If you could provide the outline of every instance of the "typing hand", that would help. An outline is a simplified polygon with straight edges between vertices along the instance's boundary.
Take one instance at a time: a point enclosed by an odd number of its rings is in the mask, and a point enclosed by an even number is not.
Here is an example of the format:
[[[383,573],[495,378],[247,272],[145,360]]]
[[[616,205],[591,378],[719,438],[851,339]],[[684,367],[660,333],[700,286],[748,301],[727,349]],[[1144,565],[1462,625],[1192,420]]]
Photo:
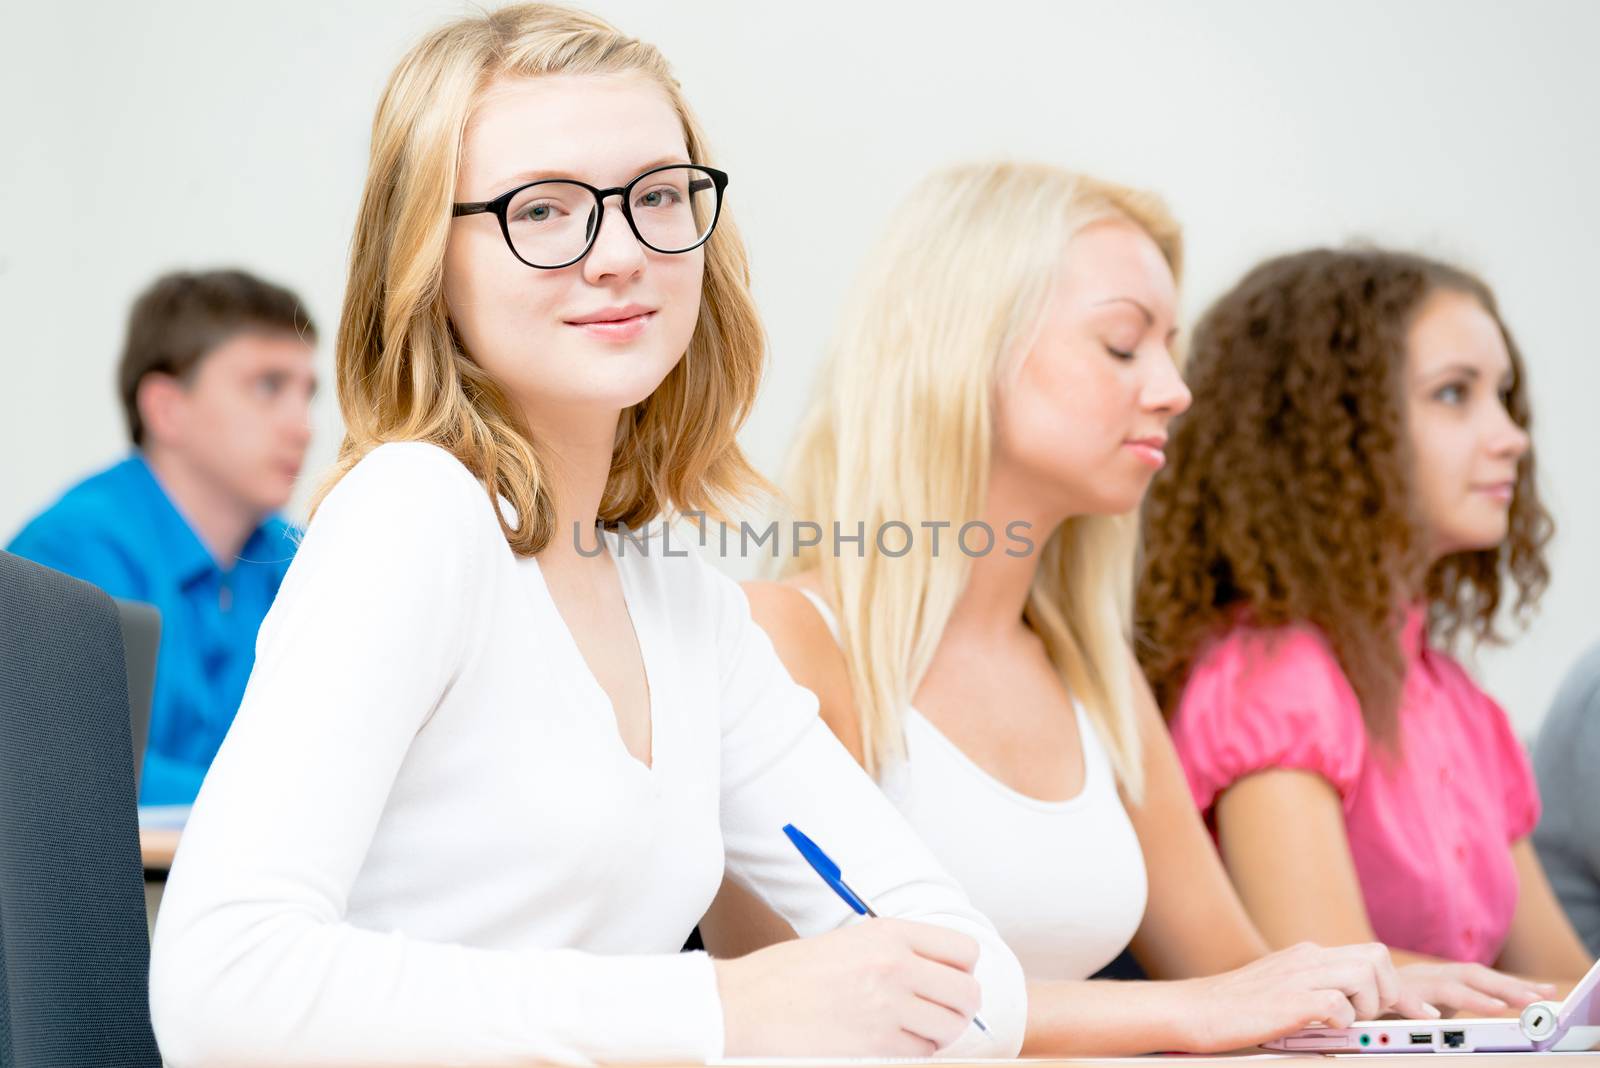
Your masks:
[[[1535,982],[1499,972],[1477,963],[1441,963],[1412,963],[1398,969],[1402,984],[1409,990],[1440,1008],[1467,1015],[1484,1016],[1514,1016],[1530,1003],[1555,998],[1559,990],[1554,984]]]
[[[1418,1018],[1437,1018],[1440,1014],[1415,991],[1402,984],[1384,945],[1373,943],[1327,948],[1308,943],[1277,951],[1232,972],[1181,982],[1180,1002],[1189,1018],[1187,1053],[1217,1053],[1259,1044],[1313,1025],[1343,1027],[1361,1019],[1374,1019],[1389,1013]]]

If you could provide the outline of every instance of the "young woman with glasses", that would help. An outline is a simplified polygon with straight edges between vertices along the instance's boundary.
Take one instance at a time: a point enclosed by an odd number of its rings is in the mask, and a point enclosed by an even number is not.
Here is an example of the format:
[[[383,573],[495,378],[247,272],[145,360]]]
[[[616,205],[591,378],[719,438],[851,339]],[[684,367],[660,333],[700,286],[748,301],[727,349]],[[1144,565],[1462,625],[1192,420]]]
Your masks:
[[[765,357],[741,242],[721,203],[728,177],[710,165],[703,136],[659,52],[582,13],[534,4],[456,22],[426,37],[398,66],[379,105],[335,359],[346,434],[339,462],[263,631],[244,706],[195,805],[156,926],[151,977],[153,1021],[167,1062],[402,1064],[686,1060],[743,1054],[1013,1054],[1020,1044],[1026,1000],[1016,959],[816,717],[816,699],[789,679],[737,587],[655,531],[627,539],[601,525],[641,527],[669,510],[713,509],[758,480],[734,444]],[[678,951],[713,897],[726,870],[812,938],[727,961]],[[781,832],[792,821],[830,852],[883,918],[860,924]]]
[[[1178,762],[1128,645],[1136,508],[1162,458],[1168,423],[1190,404],[1174,355],[1181,232],[1156,198],[1044,165],[975,164],[933,174],[898,209],[850,295],[813,405],[794,444],[791,487],[796,518],[820,524],[825,543],[798,556],[782,582],[751,585],[751,607],[796,679],[819,693],[821,714],[1015,948],[1029,977],[1028,1054],[1082,1056],[1239,1049],[1313,1023],[1432,1011],[1401,985],[1382,946],[1298,947],[1271,955],[1232,890],[1190,801]],[[761,903],[731,886],[702,929],[712,950],[742,950],[790,934]],[[1130,943],[1153,982],[1090,981]],[[864,552],[830,543],[834,523],[850,534],[865,524]]]

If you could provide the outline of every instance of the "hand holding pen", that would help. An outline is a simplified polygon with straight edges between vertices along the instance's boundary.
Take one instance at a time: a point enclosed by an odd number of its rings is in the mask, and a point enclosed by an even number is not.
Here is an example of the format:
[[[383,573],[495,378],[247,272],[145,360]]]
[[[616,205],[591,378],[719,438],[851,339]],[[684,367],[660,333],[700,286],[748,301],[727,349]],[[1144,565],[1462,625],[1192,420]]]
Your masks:
[[[839,866],[807,836],[791,823],[783,828],[785,834],[796,847],[802,856],[832,890],[857,914],[877,918],[878,915],[864,899],[853,891],[843,880]],[[988,1028],[979,1016],[973,1014],[972,1023],[987,1034]]]
[[[820,935],[783,941],[740,957],[712,959],[724,1015],[724,1057],[929,1057],[969,1033],[982,991],[973,973],[979,954],[978,939],[947,927],[892,918],[843,926]]]

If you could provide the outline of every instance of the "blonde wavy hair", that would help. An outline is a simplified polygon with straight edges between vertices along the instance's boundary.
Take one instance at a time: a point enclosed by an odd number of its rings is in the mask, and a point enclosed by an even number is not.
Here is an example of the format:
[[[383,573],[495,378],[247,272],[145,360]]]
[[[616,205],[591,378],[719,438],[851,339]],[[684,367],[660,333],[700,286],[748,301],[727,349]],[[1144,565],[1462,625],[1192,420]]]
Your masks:
[[[982,514],[991,464],[994,399],[1031,347],[1072,235],[1107,217],[1128,219],[1152,236],[1176,277],[1181,270],[1181,230],[1157,197],[1047,165],[995,162],[951,167],[924,179],[895,213],[853,288],[828,353],[818,392],[798,434],[786,479],[795,515],[831,528],[864,521],[869,532],[888,522],[950,521],[953,529]],[[904,757],[903,714],[927,669],[971,570],[966,553],[917,551],[886,558],[869,535],[860,554],[807,549],[781,566],[784,575],[817,568],[824,595],[837,607],[867,767],[876,777],[888,761]],[[1069,691],[1086,707],[1128,797],[1143,796],[1142,761],[1131,699],[1130,604],[1138,520],[1132,516],[1073,516],[1048,535],[1023,616],[1040,638]]]
[[[385,441],[425,441],[447,449],[515,510],[515,525],[500,517],[507,542],[518,555],[534,555],[552,540],[555,516],[548,471],[536,434],[495,381],[463,350],[450,323],[443,294],[443,266],[465,130],[482,92],[498,77],[635,74],[658,86],[678,113],[691,161],[710,165],[705,138],[661,52],[587,13],[554,5],[527,3],[452,22],[430,33],[403,58],[389,79],[374,118],[369,169],[352,241],[349,275],[336,344],[336,386],[346,430],[335,467],[317,494],[317,502],[366,454]],[[685,354],[650,397],[622,413],[599,520],[640,527],[670,508],[723,515],[723,505],[749,487],[766,487],[736,445],[735,434],[752,407],[765,360],[765,339],[749,287],[748,260],[737,228],[725,209],[706,247],[700,316]]]

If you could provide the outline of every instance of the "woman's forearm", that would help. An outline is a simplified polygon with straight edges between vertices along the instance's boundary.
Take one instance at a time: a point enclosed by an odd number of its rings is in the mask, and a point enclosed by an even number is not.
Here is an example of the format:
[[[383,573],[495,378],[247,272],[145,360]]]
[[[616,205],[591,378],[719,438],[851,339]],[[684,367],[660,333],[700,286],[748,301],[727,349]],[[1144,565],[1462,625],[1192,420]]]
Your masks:
[[[1192,1033],[1180,982],[1088,980],[1029,983],[1027,1026],[1022,1056],[1086,1057],[1131,1055],[1192,1049]]]

